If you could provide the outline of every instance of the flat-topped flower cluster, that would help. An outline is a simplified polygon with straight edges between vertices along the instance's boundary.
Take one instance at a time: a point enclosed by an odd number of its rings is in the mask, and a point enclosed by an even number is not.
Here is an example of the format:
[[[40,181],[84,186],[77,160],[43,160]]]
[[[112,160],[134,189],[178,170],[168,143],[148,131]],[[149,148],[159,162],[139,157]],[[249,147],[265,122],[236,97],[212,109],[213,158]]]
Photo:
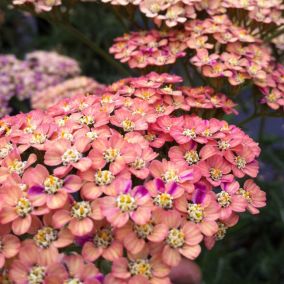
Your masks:
[[[182,256],[193,260],[200,254],[202,241],[210,250],[216,241],[224,237],[227,229],[238,222],[240,214],[246,211],[256,215],[266,202],[265,194],[254,181],[259,169],[257,160],[260,153],[259,145],[237,127],[217,118],[203,119],[197,115],[198,109],[204,108],[204,112],[217,108],[229,112],[233,112],[233,104],[208,88],[193,89],[181,87],[182,78],[169,74],[150,73],[142,77],[123,79],[107,87],[101,96],[83,95],[63,100],[45,111],[35,110],[29,113],[5,118],[0,121],[0,266],[4,270],[3,275],[17,284],[22,283],[107,283],[150,283],[155,284],[170,283],[169,276],[172,267],[178,265]],[[102,263],[112,263],[111,270],[106,272]]]
[[[30,98],[35,94],[51,86],[53,86],[80,74],[80,68],[78,63],[74,60],[68,57],[60,55],[54,52],[34,51],[26,55],[24,60],[19,60],[13,55],[0,55],[0,102],[1,106],[0,113],[0,117],[10,113],[9,102],[12,97],[16,97],[20,100]]]
[[[190,61],[204,77],[214,78],[218,78],[219,82],[218,84],[227,82],[231,85],[236,86],[242,86],[250,82],[256,85],[264,96],[260,102],[266,104],[273,109],[283,109],[284,105],[284,94],[283,65],[276,62],[271,53],[270,49],[264,45],[260,39],[250,34],[246,29],[233,24],[227,15],[218,15],[201,20],[198,19],[185,22],[183,30],[173,29],[165,31],[152,30],[148,31],[134,32],[115,39],[114,45],[110,48],[110,52],[114,54],[116,59],[124,63],[127,62],[130,68],[144,68],[148,66],[162,66],[175,63],[177,59],[184,57],[190,54]]]

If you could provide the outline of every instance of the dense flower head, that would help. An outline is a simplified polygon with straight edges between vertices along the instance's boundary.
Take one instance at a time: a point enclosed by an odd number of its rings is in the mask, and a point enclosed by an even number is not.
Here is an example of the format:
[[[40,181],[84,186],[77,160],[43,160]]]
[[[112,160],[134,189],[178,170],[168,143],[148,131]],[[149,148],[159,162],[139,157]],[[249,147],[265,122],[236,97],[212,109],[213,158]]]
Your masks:
[[[247,211],[256,215],[266,202],[265,192],[260,189],[253,180],[258,174],[258,159],[260,152],[258,144],[236,126],[215,118],[203,119],[197,115],[200,109],[206,111],[220,109],[232,112],[234,104],[208,88],[198,88],[180,87],[182,79],[178,76],[165,73],[159,74],[153,72],[141,77],[123,79],[105,88],[101,95],[79,95],[61,101],[45,111],[35,110],[29,113],[3,118],[0,122],[0,267],[9,270],[8,277],[15,283],[103,283],[170,283],[169,276],[171,268],[179,264],[181,256],[194,260],[200,253],[203,239],[208,248],[212,248],[216,240],[220,240],[226,230],[237,223],[241,213]],[[97,259],[112,264],[111,272],[105,277],[94,264]]]
[[[12,97],[16,97],[20,100],[31,98],[35,93],[62,82],[67,79],[76,76],[80,73],[80,69],[78,63],[74,60],[65,56],[60,55],[54,52],[35,51],[27,54],[24,60],[20,60],[12,55],[0,55],[0,101],[2,102],[0,112],[0,117],[9,113],[8,103]]]
[[[52,86],[41,91],[35,93],[31,98],[32,108],[35,109],[45,109],[55,104],[65,98],[70,98],[74,96],[83,95],[87,93],[95,95],[99,95],[102,91],[105,86],[101,84],[90,78],[81,76],[79,77],[75,77],[62,82],[54,86]]]

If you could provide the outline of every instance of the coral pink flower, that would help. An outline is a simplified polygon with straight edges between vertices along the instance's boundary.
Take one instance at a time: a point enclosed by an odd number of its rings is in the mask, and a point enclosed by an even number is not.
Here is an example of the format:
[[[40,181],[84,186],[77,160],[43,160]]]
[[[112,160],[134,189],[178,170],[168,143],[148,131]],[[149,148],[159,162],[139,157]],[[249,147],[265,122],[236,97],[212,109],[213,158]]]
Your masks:
[[[115,195],[115,182],[124,179],[130,179],[130,173],[126,169],[119,173],[115,175],[109,170],[95,170],[92,168],[80,174],[81,178],[86,182],[83,186],[80,192],[82,197],[88,200],[94,200],[103,194],[110,195]]]
[[[116,232],[108,223],[104,221],[96,224],[93,233],[89,236],[88,240],[84,243],[82,251],[82,256],[87,260],[92,262],[96,260],[101,257],[110,261],[113,261],[123,255],[123,246],[121,242],[116,238]]]
[[[145,179],[148,177],[149,173],[150,172],[148,167],[149,167],[150,162],[155,159],[158,155],[159,154],[155,152],[149,147],[143,148],[134,144],[135,151],[136,153],[136,157],[135,161],[130,164],[128,169],[132,174],[141,179]]]
[[[192,140],[202,143],[206,142],[206,139],[202,138],[200,134],[205,130],[205,126],[200,118],[196,116],[184,116],[181,122],[177,125],[171,129],[170,134],[179,144],[184,144],[189,142]]]
[[[49,210],[44,208],[34,208],[32,201],[28,199],[22,191],[16,187],[12,187],[3,192],[0,193],[0,199],[3,203],[2,205],[3,207],[0,213],[0,224],[6,224],[11,223],[12,231],[17,235],[23,235],[29,231],[33,232],[37,228],[40,223],[40,219],[36,216],[45,214],[49,212]]]
[[[182,165],[173,163],[173,162],[163,159],[162,162],[161,162],[157,160],[152,161],[152,162],[149,168],[151,174],[154,178],[158,178],[161,179],[166,183],[175,182],[181,186],[188,192],[192,192],[194,188],[193,187],[193,183],[198,181],[200,178],[200,174],[198,169],[192,168]]]
[[[149,241],[155,243],[162,242],[165,238],[168,231],[167,225],[162,223],[157,223],[154,218],[147,223],[143,225],[139,225],[132,222],[128,222],[124,227],[118,229],[116,235],[118,239],[122,241],[125,248],[132,254],[137,254],[146,249],[147,244]]]
[[[192,140],[188,143],[177,146],[174,146],[170,148],[168,154],[172,162],[185,166],[189,165],[190,166],[197,164],[200,160],[199,154],[197,150],[197,143]]]
[[[209,54],[207,49],[197,49],[196,52],[196,56],[192,57],[190,61],[196,66],[201,67],[205,65],[210,65],[216,62],[216,61],[219,57],[219,55],[215,54]]]
[[[44,158],[44,163],[49,166],[57,166],[63,164],[62,166],[58,167],[54,170],[54,174],[59,177],[63,177],[67,174],[74,168],[75,168],[81,171],[86,171],[91,167],[92,163],[91,159],[87,157],[83,157],[83,153],[85,150],[80,143],[80,140],[77,140],[73,146],[70,141],[60,139],[55,142],[49,143],[46,147],[46,152]]]
[[[105,284],[119,283],[124,284],[128,283],[131,284],[171,284],[170,280],[168,276],[170,272],[170,267],[163,263],[159,258],[155,256],[149,257],[147,249],[139,254],[132,257],[124,258],[123,257],[119,258],[113,262],[111,274],[105,279]]]
[[[199,243],[202,241],[203,237],[199,229],[195,224],[188,222],[182,223],[182,219],[177,214],[176,217],[171,219],[171,224],[169,224],[169,228],[168,233],[165,240],[166,243],[162,251],[162,258],[165,263],[170,266],[177,266],[181,259],[181,255],[187,258],[192,260],[196,258],[200,254],[201,250]]]
[[[208,190],[206,185],[202,183],[197,183],[195,186],[195,191],[192,197],[192,202],[188,202],[187,196],[182,196],[178,201],[177,199],[176,205],[177,209],[187,214],[187,219],[196,225],[204,236],[211,236],[215,234],[218,228],[216,221],[219,217],[219,209],[218,205],[211,195],[206,193]]]
[[[76,283],[78,282],[84,284],[98,284],[102,283],[104,277],[103,276],[99,271],[98,269],[93,263],[89,262],[86,263],[83,258],[79,255],[75,254],[71,255],[69,255],[64,257],[63,262],[66,268],[68,275],[65,279],[64,283]]]
[[[232,152],[229,152],[225,153],[225,157],[231,164],[232,169],[233,173],[236,177],[241,178],[245,176],[246,175],[248,175],[252,177],[256,177],[258,173],[259,169],[259,167],[258,163],[255,159],[255,155],[251,149],[245,147],[241,150],[237,151],[236,150],[234,155]]]
[[[266,204],[266,194],[264,191],[260,190],[259,186],[256,185],[252,179],[250,179],[245,181],[243,188],[239,188],[239,193],[247,202],[247,208],[251,214],[258,214],[259,212],[258,208],[263,208]]]
[[[24,244],[19,253],[19,258],[14,261],[9,272],[9,276],[12,281],[16,284],[21,284],[35,282],[33,283],[61,284],[67,276],[64,266],[60,262],[62,257],[58,257],[55,261],[48,263],[44,261],[41,255],[36,247],[29,243]]]
[[[228,173],[232,172],[231,171],[231,166],[222,156],[218,155],[214,155],[206,160],[199,163],[198,166],[200,169],[202,173],[213,186],[218,186],[223,182],[231,182],[233,179],[233,175]]]
[[[176,117],[164,116],[158,118],[155,124],[152,125],[152,129],[158,131],[160,131],[164,133],[170,133],[172,128],[173,129],[174,129],[179,126],[182,122],[183,118],[181,117]]]
[[[126,141],[123,138],[118,132],[114,131],[108,141],[102,139],[94,141],[92,147],[93,148],[89,154],[89,157],[92,161],[92,167],[99,170],[104,168],[106,164],[110,163],[109,169],[113,174],[117,174],[125,169],[126,165],[131,163],[135,161],[135,152],[132,148],[130,144]]]
[[[215,63],[211,63],[211,65],[207,65],[202,67],[202,72],[204,76],[209,77],[215,78],[218,77],[228,77],[232,76],[232,73],[229,69],[228,71],[226,67],[223,63],[219,62],[213,62]]]
[[[19,152],[15,149],[16,150],[11,151],[2,161],[0,169],[0,183],[3,184],[3,183],[10,175],[16,178],[23,175],[26,169],[33,164],[34,164],[38,157],[34,154],[30,154],[27,160],[23,162]]]
[[[34,246],[36,246],[38,250],[41,255],[43,262],[50,263],[54,261],[59,258],[59,250],[66,247],[70,245],[74,242],[74,236],[68,228],[63,228],[59,230],[55,229],[52,225],[52,213],[44,216],[43,219],[43,224],[38,229],[35,233],[32,240],[26,240],[25,243],[30,243]]]
[[[132,182],[127,180],[118,182],[115,188],[116,192],[116,196],[108,196],[101,199],[100,201],[103,214],[110,223],[115,227],[121,227],[125,225],[130,217],[137,225],[143,225],[147,223],[150,219],[151,215],[152,205],[150,201],[150,196],[146,188],[142,186],[138,186],[132,189]]]
[[[78,236],[83,236],[88,234],[92,231],[94,224],[93,220],[99,220],[103,219],[99,205],[97,200],[92,202],[84,201],[75,201],[68,206],[68,210],[66,209],[62,209],[57,211],[53,214],[52,221],[53,226],[58,229],[63,227],[63,226],[67,225],[67,228],[71,231],[73,235]]]
[[[148,128],[148,124],[142,116],[138,114],[134,114],[128,110],[124,109],[118,109],[120,110],[116,110],[114,116],[111,117],[110,122],[114,125],[118,127],[123,129],[125,132],[138,131],[145,130]]]
[[[213,248],[216,242],[216,241],[223,240],[225,237],[228,229],[236,225],[239,219],[239,216],[236,214],[232,214],[228,219],[220,221],[217,221],[218,227],[218,231],[213,236],[209,237],[205,236],[204,238],[204,242],[207,249],[210,250]]]
[[[155,209],[159,215],[166,219],[171,217],[171,215],[175,213],[175,205],[174,203],[177,198],[181,197],[184,193],[184,188],[180,186],[175,182],[166,183],[166,185],[160,178],[147,182],[146,187],[153,199],[153,203],[156,207],[156,209]]]
[[[2,269],[5,264],[5,260],[11,258],[15,257],[18,253],[20,249],[21,244],[19,239],[17,237],[10,234],[5,234],[7,235],[0,236],[0,248],[1,246],[0,255],[0,269]]]
[[[245,200],[238,193],[237,195],[239,188],[239,183],[235,181],[234,181],[230,183],[222,183],[221,186],[221,192],[217,193],[216,195],[214,194],[212,195],[216,196],[216,200],[220,207],[220,219],[223,220],[230,218],[234,211],[235,212],[243,212],[246,210],[247,204]]]
[[[68,198],[68,193],[73,193],[78,191],[81,187],[82,182],[80,178],[76,175],[70,175],[62,179],[59,178],[53,175],[50,175],[48,171],[45,167],[41,165],[37,165],[35,168],[31,168],[27,170],[25,174],[25,178],[28,179],[28,184],[30,187],[28,191],[28,194],[34,205],[39,206],[43,206],[45,203],[49,209],[57,209],[63,207],[66,202]]]

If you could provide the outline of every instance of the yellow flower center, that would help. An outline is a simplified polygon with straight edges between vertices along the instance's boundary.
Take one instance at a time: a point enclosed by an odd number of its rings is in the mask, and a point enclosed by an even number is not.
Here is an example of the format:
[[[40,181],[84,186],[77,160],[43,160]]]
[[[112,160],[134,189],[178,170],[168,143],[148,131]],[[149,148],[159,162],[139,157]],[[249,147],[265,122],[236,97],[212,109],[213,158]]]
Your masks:
[[[17,159],[16,159],[12,161],[13,162],[9,164],[8,168],[10,173],[15,173],[19,175],[22,175],[24,173],[25,167],[27,163],[27,162],[23,161],[25,162],[20,161]]]
[[[45,275],[45,267],[38,265],[34,265],[30,270],[28,276],[28,284],[42,284],[44,283]]]
[[[199,162],[200,159],[198,154],[197,151],[193,150],[189,150],[191,151],[186,151],[184,155],[184,158],[189,165],[196,164],[198,162]]]
[[[221,179],[223,175],[221,170],[216,168],[211,168],[209,171],[211,179],[215,181],[217,181]]]
[[[39,229],[37,233],[33,238],[37,246],[41,248],[48,248],[58,237],[58,231],[50,227],[44,227],[41,229]]]
[[[92,210],[89,202],[85,201],[79,201],[81,202],[77,202],[72,206],[71,211],[71,216],[80,220],[85,218],[89,216]]]
[[[174,228],[169,231],[166,241],[169,246],[175,249],[183,247],[183,246],[185,242],[185,235],[181,230]]]
[[[196,138],[196,134],[195,129],[186,129],[183,131],[183,135],[189,137],[193,139]]]
[[[172,209],[173,205],[173,198],[170,194],[166,193],[163,193],[156,196],[153,201],[155,205],[160,207],[164,209]]]
[[[171,169],[169,170],[168,170],[161,176],[162,180],[166,183],[171,182],[179,182],[179,176],[177,175],[177,171],[172,169]]]
[[[137,158],[132,164],[131,162],[131,167],[137,170],[140,170],[144,168],[146,164],[146,162],[141,158]]]
[[[110,163],[115,161],[116,159],[120,154],[119,150],[118,149],[110,148],[106,150],[103,153],[104,158],[107,162],[111,162]]]
[[[128,132],[133,131],[135,127],[135,123],[129,119],[126,119],[122,121],[122,126],[124,130],[124,131]]]
[[[229,206],[230,206],[230,205],[232,201],[231,202],[231,197],[229,193],[225,191],[222,191],[216,195],[217,202],[219,203],[221,207],[225,208]]]
[[[116,205],[123,213],[125,212],[129,212],[134,211],[137,207],[137,205],[135,199],[129,194],[122,194],[118,196],[116,200]]]
[[[112,243],[114,239],[113,234],[111,228],[105,228],[98,230],[95,235],[93,240],[96,247],[101,248],[105,248],[109,247]]]
[[[152,276],[152,268],[150,263],[148,259],[138,259],[134,261],[130,261],[128,265],[129,271],[133,276],[136,275],[142,275],[148,278],[149,280]]]
[[[51,175],[47,177],[44,182],[44,188],[46,193],[50,194],[54,194],[61,188],[62,188],[64,181],[62,180],[57,177]]]
[[[149,222],[144,225],[140,225],[134,224],[134,230],[138,238],[142,239],[146,239],[153,231],[154,230],[154,226],[153,223]]]
[[[67,165],[73,162],[74,163],[78,162],[82,157],[82,155],[78,150],[74,148],[69,148],[71,149],[66,150],[62,156],[61,160],[62,158],[63,165]]]
[[[239,156],[238,156],[236,157],[235,158],[235,162],[238,169],[244,169],[246,166],[246,161],[243,157]]]
[[[33,208],[30,201],[25,197],[23,197],[19,199],[16,206],[16,213],[21,217],[25,217],[32,212]]]
[[[103,186],[111,184],[115,177],[110,171],[106,170],[100,170],[96,172],[95,177],[95,181],[96,185],[101,186]]]
[[[204,208],[199,204],[194,204],[190,203],[189,202],[187,211],[188,215],[188,219],[193,222],[196,223],[201,223],[204,217]]]

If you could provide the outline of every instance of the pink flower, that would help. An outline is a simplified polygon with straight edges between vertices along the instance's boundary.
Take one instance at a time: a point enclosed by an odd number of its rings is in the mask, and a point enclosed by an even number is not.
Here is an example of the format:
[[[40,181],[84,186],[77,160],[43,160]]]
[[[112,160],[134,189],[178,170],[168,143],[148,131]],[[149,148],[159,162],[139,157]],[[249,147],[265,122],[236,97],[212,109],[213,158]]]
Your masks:
[[[236,153],[234,155],[233,152],[229,152],[225,153],[225,158],[231,163],[231,167],[234,175],[239,178],[246,176],[244,175],[248,175],[252,177],[256,177],[258,173],[259,169],[259,167],[258,163],[255,159],[256,156],[250,148],[245,147],[242,149],[234,152]]]
[[[206,160],[199,163],[198,166],[200,169],[202,173],[210,183],[214,186],[218,186],[223,182],[231,182],[233,179],[233,175],[228,173],[232,172],[231,171],[231,165],[220,155],[214,155]]]
[[[92,167],[99,170],[104,168],[106,164],[110,163],[109,169],[113,174],[117,174],[126,168],[127,164],[129,164],[135,161],[135,152],[132,148],[130,144],[124,140],[122,136],[117,132],[113,130],[112,136],[107,140],[100,139],[93,142],[91,152],[89,153],[89,157],[92,162]]]
[[[198,228],[195,224],[186,221],[183,225],[180,217],[176,218],[172,218],[169,230],[165,240],[165,245],[162,251],[162,258],[165,263],[170,266],[177,266],[181,259],[181,255],[187,258],[192,260],[196,258],[200,254],[201,250],[199,243],[202,241],[203,237]]]
[[[46,152],[44,158],[44,163],[49,166],[57,166],[63,164],[62,166],[58,167],[53,171],[56,176],[63,177],[67,174],[74,168],[75,168],[81,171],[86,171],[91,167],[92,163],[91,159],[87,157],[83,157],[83,153],[85,150],[80,144],[80,140],[77,140],[73,146],[70,141],[61,139],[46,145]]]
[[[18,253],[20,249],[21,244],[19,239],[17,237],[10,234],[5,234],[7,235],[0,236],[1,251],[0,254],[0,269],[2,269],[5,264],[5,260],[8,259],[15,257]]]
[[[116,192],[116,196],[109,196],[102,198],[100,202],[103,214],[110,223],[115,227],[121,227],[125,225],[130,217],[137,225],[144,225],[150,220],[152,207],[150,202],[150,197],[148,192],[146,188],[142,186],[138,186],[132,189],[132,182],[128,180],[118,182],[115,188]]]
[[[85,262],[83,258],[79,255],[75,254],[71,255],[69,255],[64,257],[63,262],[66,268],[68,275],[66,275],[64,283],[68,281],[72,283],[73,280],[76,284],[76,280],[77,281],[84,284],[98,284],[102,283],[103,277],[103,276],[99,271],[98,269],[93,263],[89,262]]]
[[[155,256],[149,257],[147,250],[135,256],[130,256],[130,254],[128,258],[119,258],[113,262],[111,274],[105,279],[105,284],[119,283],[140,284],[144,284],[148,283],[153,284],[171,284],[170,280],[168,277],[170,271],[170,267],[163,263],[159,258]]]
[[[62,209],[57,211],[53,214],[52,221],[53,226],[57,229],[61,228],[66,225],[67,225],[68,230],[69,228],[73,235],[78,236],[83,236],[88,234],[92,231],[94,224],[93,220],[99,220],[103,219],[99,205],[97,200],[92,202],[84,201],[74,201],[70,206],[69,204],[68,209]]]
[[[239,187],[239,183],[235,181],[234,181],[230,183],[225,183],[221,184],[221,192],[218,193],[214,196],[216,196],[216,200],[220,207],[220,218],[221,220],[225,220],[231,217],[234,211],[235,212],[243,212],[246,210],[247,204],[245,200],[239,195],[238,194]]]
[[[116,238],[116,230],[111,227],[107,222],[103,222],[95,225],[94,232],[90,236],[88,241],[84,243],[82,251],[82,256],[87,260],[92,262],[96,260],[101,257],[110,261],[113,261],[123,255],[123,246],[121,242]]]
[[[13,231],[17,235],[22,235],[28,232],[28,231],[32,232],[37,228],[40,223],[40,219],[36,216],[45,214],[49,212],[49,210],[44,208],[34,208],[32,201],[28,199],[21,190],[15,187],[11,187],[9,190],[0,193],[1,199],[3,203],[2,211],[0,211],[0,224],[6,224],[10,223]]]
[[[50,262],[45,262],[42,257],[37,248],[29,243],[24,244],[19,253],[19,258],[14,261],[9,272],[9,278],[17,284],[30,283],[28,282],[34,281],[40,283],[63,283],[64,279],[66,279],[66,272],[64,266],[60,263],[61,257],[57,257],[56,261]]]
[[[252,179],[250,179],[245,181],[243,188],[240,188],[238,192],[247,202],[247,208],[251,214],[258,214],[259,212],[258,208],[263,208],[266,204],[266,194],[264,191],[260,190],[259,186],[256,185]]]
[[[193,190],[193,183],[198,181],[200,179],[199,170],[192,168],[187,167],[189,166],[179,165],[174,163],[170,161],[166,161],[164,158],[161,162],[157,160],[152,161],[152,162],[149,168],[151,174],[154,178],[158,178],[163,180],[165,183],[169,183],[174,182],[178,184],[182,187],[188,192],[192,192]]]
[[[28,181],[29,188],[28,193],[29,196],[33,202],[34,205],[38,206],[42,206],[46,204],[49,209],[57,209],[63,207],[66,202],[68,198],[68,194],[76,192],[80,190],[82,182],[80,178],[76,175],[70,175],[62,179],[59,178],[53,175],[50,175],[47,169],[43,166],[39,164],[35,168],[31,168],[26,171],[25,176]]]
[[[176,203],[177,209],[187,214],[187,219],[198,227],[201,233],[206,236],[212,236],[217,232],[218,228],[216,221],[219,217],[220,214],[218,205],[211,195],[206,193],[209,187],[202,183],[198,183],[195,187],[195,190],[191,199],[193,201],[188,203],[188,199],[186,196],[182,196]]]

